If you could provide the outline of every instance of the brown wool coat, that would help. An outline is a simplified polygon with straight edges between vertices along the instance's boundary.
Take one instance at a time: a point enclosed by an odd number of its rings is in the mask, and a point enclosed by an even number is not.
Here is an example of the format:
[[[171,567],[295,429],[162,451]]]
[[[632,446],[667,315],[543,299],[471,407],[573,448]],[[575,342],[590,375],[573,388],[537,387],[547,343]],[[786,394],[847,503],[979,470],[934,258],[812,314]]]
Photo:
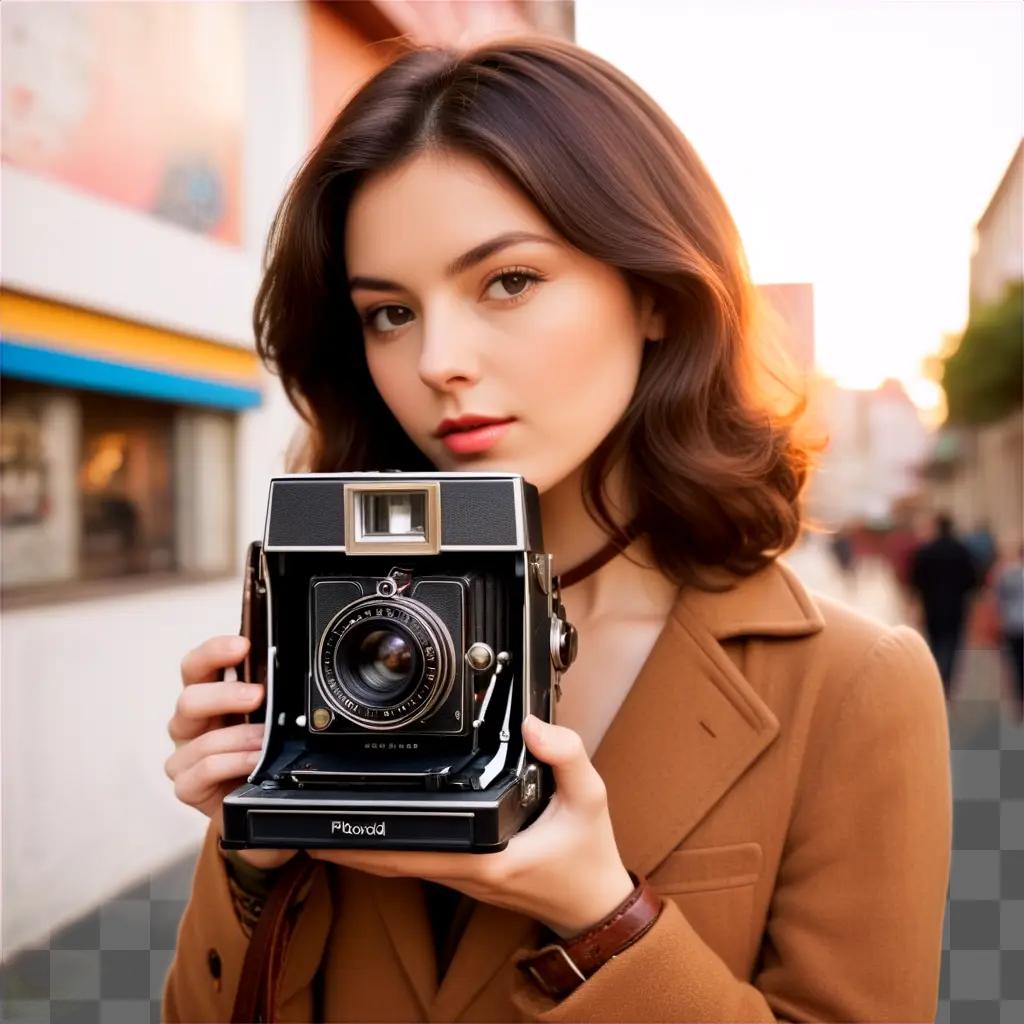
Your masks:
[[[922,638],[908,627],[887,628],[834,601],[809,593],[786,566],[776,562],[723,595],[682,590],[654,649],[592,759],[607,785],[616,839],[626,867],[647,875],[664,902],[660,918],[644,937],[557,1004],[540,993],[513,964],[535,947],[540,926],[522,915],[478,903],[440,986],[421,882],[408,878],[386,879],[321,862],[300,912],[285,963],[277,1012],[281,1021],[313,1020],[314,977],[321,962],[323,1019],[330,1021],[934,1021],[951,842],[951,796],[947,721],[940,679]],[[247,941],[233,915],[224,867],[211,829],[200,855],[163,995],[166,1021],[223,1021],[229,1018]],[[219,953],[223,977],[215,983],[207,965],[210,950]]]

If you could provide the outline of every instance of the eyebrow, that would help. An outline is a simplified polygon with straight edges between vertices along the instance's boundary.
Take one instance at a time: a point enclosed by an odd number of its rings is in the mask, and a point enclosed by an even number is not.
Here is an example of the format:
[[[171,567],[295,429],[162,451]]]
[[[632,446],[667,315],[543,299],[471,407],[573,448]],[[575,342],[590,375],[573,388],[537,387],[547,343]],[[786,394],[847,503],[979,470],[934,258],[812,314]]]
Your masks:
[[[446,267],[445,274],[447,278],[455,277],[499,251],[510,246],[526,242],[540,242],[556,246],[561,244],[554,239],[544,235],[523,231],[510,231],[494,237],[479,244],[455,259]],[[361,276],[350,278],[348,283],[351,291],[362,289],[374,291],[405,291],[402,285],[386,279]]]

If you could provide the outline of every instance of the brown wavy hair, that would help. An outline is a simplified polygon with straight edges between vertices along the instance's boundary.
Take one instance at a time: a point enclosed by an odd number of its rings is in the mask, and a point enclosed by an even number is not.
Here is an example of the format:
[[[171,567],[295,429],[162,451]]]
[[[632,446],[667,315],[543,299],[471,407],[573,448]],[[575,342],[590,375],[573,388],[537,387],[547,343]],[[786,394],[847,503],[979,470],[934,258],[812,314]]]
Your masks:
[[[343,239],[348,203],[359,182],[431,147],[470,156],[505,172],[562,236],[582,252],[620,269],[635,297],[647,288],[666,317],[666,338],[646,346],[635,392],[625,414],[588,460],[583,477],[584,507],[613,539],[628,536],[608,510],[604,486],[610,470],[621,458],[637,512],[628,535],[646,534],[660,569],[677,582],[718,590],[717,569],[738,577],[756,571],[794,543],[801,528],[800,496],[809,468],[809,447],[794,432],[804,399],[789,392],[789,409],[781,406],[779,364],[762,356],[763,323],[736,226],[712,179],[686,138],[654,101],[622,72],[574,44],[546,37],[516,37],[461,50],[409,45],[353,95],[307,158],[278,208],[269,236],[253,318],[257,350],[270,369],[279,374],[289,398],[309,427],[300,469],[320,472],[434,468],[399,426],[372,383],[365,359],[360,319],[349,297]]]

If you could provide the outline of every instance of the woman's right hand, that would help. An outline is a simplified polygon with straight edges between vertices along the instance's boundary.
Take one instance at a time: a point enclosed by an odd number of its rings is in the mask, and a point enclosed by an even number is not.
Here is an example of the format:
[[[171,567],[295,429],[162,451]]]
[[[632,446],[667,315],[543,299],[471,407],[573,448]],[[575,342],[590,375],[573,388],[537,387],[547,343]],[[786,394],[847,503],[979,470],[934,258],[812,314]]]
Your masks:
[[[216,822],[218,832],[223,835],[222,800],[248,776],[259,759],[264,731],[263,723],[231,723],[259,707],[264,695],[264,685],[237,681],[223,681],[223,671],[238,664],[248,650],[249,640],[240,636],[223,635],[211,638],[185,655],[181,663],[182,689],[167,731],[177,747],[165,763],[165,772],[174,783],[176,797],[184,803],[196,808]],[[295,856],[296,850],[244,849],[235,852],[253,866],[265,869],[276,868]]]

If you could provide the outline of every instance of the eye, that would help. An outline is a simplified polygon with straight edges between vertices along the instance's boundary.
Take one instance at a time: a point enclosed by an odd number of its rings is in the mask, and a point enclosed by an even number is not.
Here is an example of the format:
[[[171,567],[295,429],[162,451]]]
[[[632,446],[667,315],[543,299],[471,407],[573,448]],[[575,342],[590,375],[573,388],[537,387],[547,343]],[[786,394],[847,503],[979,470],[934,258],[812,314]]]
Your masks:
[[[368,327],[377,333],[390,333],[402,327],[412,319],[412,311],[407,307],[396,305],[387,305],[377,307],[367,312],[362,318],[364,325]]]
[[[507,304],[523,297],[532,290],[536,282],[544,280],[542,276],[524,268],[511,268],[501,272],[492,278],[488,284],[486,290],[488,297],[503,301]],[[500,284],[505,292],[505,296],[492,292],[493,287]]]
[[[518,301],[522,301],[538,282],[546,280],[544,276],[522,267],[513,267],[502,271],[491,278],[486,287],[485,292],[486,297],[497,300],[501,305],[515,305]],[[404,306],[391,304],[378,306],[366,312],[361,318],[365,327],[377,334],[393,333],[415,319],[412,310]],[[499,285],[503,288],[504,296],[492,290]]]

